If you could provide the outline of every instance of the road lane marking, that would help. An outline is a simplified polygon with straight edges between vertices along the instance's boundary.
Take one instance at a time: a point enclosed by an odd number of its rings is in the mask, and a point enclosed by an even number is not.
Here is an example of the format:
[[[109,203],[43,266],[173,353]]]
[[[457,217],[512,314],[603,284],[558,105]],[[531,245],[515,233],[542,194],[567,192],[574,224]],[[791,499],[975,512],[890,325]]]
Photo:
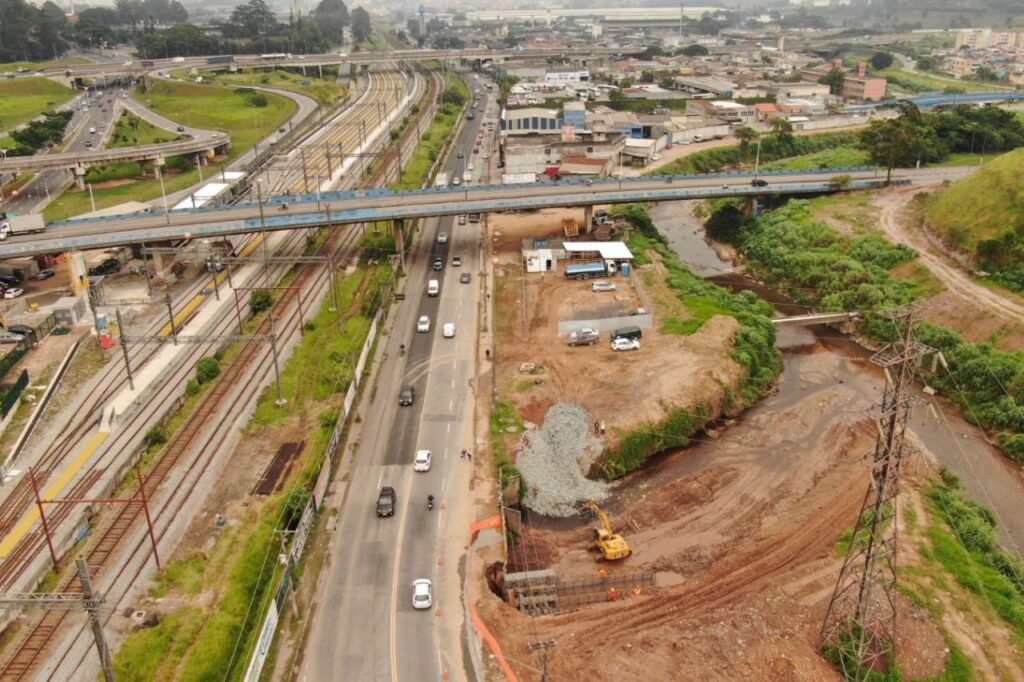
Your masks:
[[[409,476],[407,480],[407,484],[404,493],[405,503],[403,507],[401,521],[395,549],[395,562],[393,572],[391,608],[390,636],[391,682],[398,682],[397,661],[397,608],[398,584],[402,546],[407,518],[413,477]]]
[[[449,423],[448,422],[446,431],[449,435],[451,431],[451,423]]]
[[[452,399],[450,399],[450,404],[449,409],[452,410],[453,408],[454,400]]]
[[[381,472],[378,479],[377,488],[379,489],[381,486],[382,481],[383,477],[383,472]]]

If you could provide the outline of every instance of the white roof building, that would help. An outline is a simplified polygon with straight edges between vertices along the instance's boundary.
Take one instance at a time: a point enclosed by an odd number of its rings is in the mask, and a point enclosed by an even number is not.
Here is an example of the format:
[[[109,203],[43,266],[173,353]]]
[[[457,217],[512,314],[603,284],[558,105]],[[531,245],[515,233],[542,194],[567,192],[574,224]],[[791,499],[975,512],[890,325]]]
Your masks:
[[[579,256],[595,252],[599,253],[601,258],[607,260],[633,260],[633,255],[624,242],[618,241],[593,241],[591,242],[564,242],[563,246],[568,257]]]

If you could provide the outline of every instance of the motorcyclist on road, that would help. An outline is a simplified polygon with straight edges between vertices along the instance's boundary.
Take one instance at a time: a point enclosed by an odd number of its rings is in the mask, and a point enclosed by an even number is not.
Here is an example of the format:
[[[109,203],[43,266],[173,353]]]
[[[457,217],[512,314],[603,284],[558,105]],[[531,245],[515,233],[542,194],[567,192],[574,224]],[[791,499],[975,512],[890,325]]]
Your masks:
[[[401,344],[400,345],[400,354],[404,355],[405,351],[405,344],[403,343]]]
[[[434,500],[434,496],[432,494],[428,494],[427,498],[428,502],[428,509],[432,509]]]

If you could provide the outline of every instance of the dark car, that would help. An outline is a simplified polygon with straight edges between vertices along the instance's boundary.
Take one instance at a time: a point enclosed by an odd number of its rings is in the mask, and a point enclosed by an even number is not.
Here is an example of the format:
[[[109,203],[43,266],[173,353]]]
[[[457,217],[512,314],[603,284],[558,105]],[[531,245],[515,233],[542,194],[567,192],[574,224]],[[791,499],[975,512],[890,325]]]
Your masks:
[[[475,117],[474,113],[473,112],[469,112],[467,115],[467,119],[469,120],[473,120]]]
[[[6,288],[15,287],[21,283],[21,280],[16,277],[12,276],[0,276],[0,285]]]
[[[108,258],[98,265],[89,269],[89,276],[105,276],[110,275],[120,270],[121,264],[119,260],[115,258]]]
[[[413,386],[409,385],[404,385],[400,391],[399,402],[400,406],[411,406],[415,399],[415,390]]]
[[[34,333],[34,329],[26,325],[18,324],[14,324],[7,327],[7,331],[11,333],[20,335],[27,336]]]
[[[750,183],[754,187],[766,187],[769,183],[763,179],[755,179]]]
[[[393,516],[396,503],[396,496],[394,488],[389,486],[383,486],[380,491],[377,503],[377,515],[380,517]]]
[[[43,269],[37,274],[32,278],[40,281],[48,279],[55,276],[55,271],[51,269]]]
[[[471,277],[470,273],[467,272],[463,272],[460,276],[460,283],[470,283]]]
[[[441,257],[436,257],[433,262],[433,268],[435,271],[439,271],[443,269],[444,265],[444,261]]]

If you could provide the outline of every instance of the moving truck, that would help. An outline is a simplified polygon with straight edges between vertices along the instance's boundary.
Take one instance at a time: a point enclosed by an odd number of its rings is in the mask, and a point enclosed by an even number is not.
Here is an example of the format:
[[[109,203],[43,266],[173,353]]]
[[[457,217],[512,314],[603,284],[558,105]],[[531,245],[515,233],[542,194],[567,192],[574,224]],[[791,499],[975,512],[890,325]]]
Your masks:
[[[0,218],[0,240],[4,240],[9,236],[14,236],[22,234],[43,232],[46,228],[46,223],[42,214],[27,214],[23,215],[4,217]]]

